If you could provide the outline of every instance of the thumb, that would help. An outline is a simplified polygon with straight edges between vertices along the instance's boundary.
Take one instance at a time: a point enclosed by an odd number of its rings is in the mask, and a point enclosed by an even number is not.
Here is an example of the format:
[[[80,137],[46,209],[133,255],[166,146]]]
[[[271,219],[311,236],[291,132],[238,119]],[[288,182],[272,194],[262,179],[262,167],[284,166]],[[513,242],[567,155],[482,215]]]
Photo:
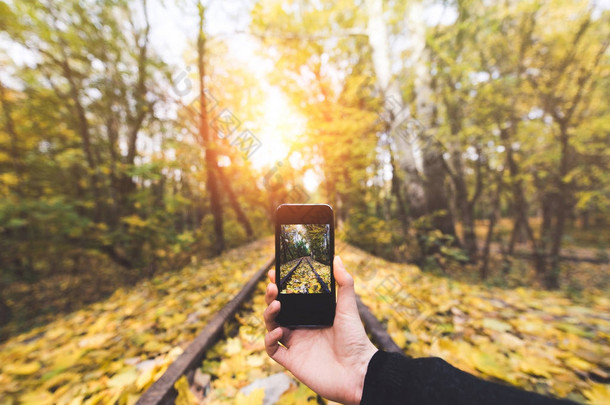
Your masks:
[[[335,256],[333,265],[334,269],[334,277],[338,284],[337,301],[337,310],[343,312],[351,312],[357,314],[358,312],[354,287],[354,278],[348,273],[339,256]]]

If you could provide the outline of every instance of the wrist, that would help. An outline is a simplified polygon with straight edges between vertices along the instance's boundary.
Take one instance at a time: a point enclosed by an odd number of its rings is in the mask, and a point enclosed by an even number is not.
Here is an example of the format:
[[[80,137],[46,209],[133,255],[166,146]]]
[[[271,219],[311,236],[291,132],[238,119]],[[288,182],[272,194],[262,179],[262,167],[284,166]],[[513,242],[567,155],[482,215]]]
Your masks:
[[[367,344],[363,351],[364,355],[360,359],[354,370],[355,370],[357,383],[355,388],[354,397],[353,396],[354,401],[351,403],[358,404],[361,402],[364,386],[364,382],[370,361],[373,356],[378,350],[370,341],[367,341]]]

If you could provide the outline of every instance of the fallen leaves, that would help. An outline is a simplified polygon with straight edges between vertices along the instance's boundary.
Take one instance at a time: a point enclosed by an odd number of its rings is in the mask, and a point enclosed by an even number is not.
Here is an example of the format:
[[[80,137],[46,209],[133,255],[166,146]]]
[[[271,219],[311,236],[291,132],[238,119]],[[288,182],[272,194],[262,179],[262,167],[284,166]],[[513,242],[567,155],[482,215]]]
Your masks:
[[[284,293],[292,294],[297,293],[324,293],[323,287],[316,276],[316,272],[329,290],[330,288],[330,267],[307,257],[303,257],[286,263],[280,266],[280,276],[283,281],[285,277],[289,276],[282,291]]]
[[[110,298],[58,319],[48,324],[12,338],[0,345],[0,404],[46,404],[133,404],[152,383],[157,380],[213,315],[228,302],[273,253],[273,243],[270,237],[231,251],[213,260],[206,260],[198,265],[191,265],[180,271],[165,274],[127,289],[119,289]]]
[[[33,361],[29,363],[21,363],[7,364],[3,366],[2,371],[8,374],[18,376],[27,376],[35,373],[40,370],[41,366],[40,362],[36,361]]]
[[[593,383],[591,389],[584,391],[585,397],[589,400],[591,404],[600,405],[607,405],[610,401],[610,386],[607,384],[601,384]]]
[[[439,356],[465,371],[542,393],[605,405],[610,399],[607,381],[610,368],[610,299],[599,294],[591,296],[588,304],[578,304],[560,294],[523,288],[500,289],[462,283],[425,274],[414,266],[386,262],[343,244],[338,249],[348,270],[354,274],[357,291],[376,316],[385,323],[393,339],[412,356]],[[273,252],[272,240],[266,239],[233,251],[219,258],[144,282],[131,289],[118,290],[108,299],[9,340],[0,346],[0,404],[133,404],[152,383],[157,380],[207,322],[242,286]],[[202,365],[202,372],[212,375],[211,390],[205,405],[236,402],[259,404],[260,390],[240,395],[240,390],[256,380],[286,371],[267,356],[264,350],[262,315],[266,282],[260,282],[252,300],[241,309],[226,330],[227,338],[220,341],[207,353]],[[281,404],[317,403],[317,395],[299,382],[281,396]],[[197,402],[185,390],[184,381],[176,386],[187,404]]]
[[[337,248],[348,270],[354,274],[356,290],[377,317],[385,322],[389,332],[396,342],[413,357],[440,356],[455,366],[483,377],[501,381],[547,395],[566,397],[581,402],[608,403],[608,384],[599,384],[600,379],[607,382],[610,368],[610,300],[598,292],[592,294],[587,304],[577,304],[560,293],[523,288],[503,289],[468,284],[423,273],[416,266],[392,263],[371,256],[340,242]]]
[[[258,405],[263,403],[264,393],[263,389],[256,389],[248,394],[244,394],[241,390],[256,380],[262,379],[278,373],[284,372],[291,376],[285,369],[270,358],[265,351],[264,341],[265,329],[262,320],[262,314],[266,306],[264,299],[265,289],[268,281],[264,280],[259,283],[251,301],[245,304],[236,315],[234,319],[225,329],[228,336],[219,342],[207,352],[202,364],[202,372],[212,375],[211,390],[203,404],[208,405],[234,403]],[[282,395],[278,403],[287,404],[299,404],[316,403],[317,395],[303,384],[295,380],[295,384]]]

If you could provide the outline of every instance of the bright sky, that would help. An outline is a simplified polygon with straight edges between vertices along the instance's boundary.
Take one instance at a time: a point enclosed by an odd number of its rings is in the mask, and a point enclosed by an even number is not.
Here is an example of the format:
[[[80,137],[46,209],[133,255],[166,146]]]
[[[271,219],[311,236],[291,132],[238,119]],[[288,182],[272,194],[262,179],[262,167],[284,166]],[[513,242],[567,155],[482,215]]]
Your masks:
[[[264,113],[256,125],[260,130],[254,134],[261,142],[261,147],[250,158],[256,168],[274,167],[278,161],[284,161],[288,156],[290,140],[301,135],[306,127],[306,119],[297,112],[283,92],[269,83],[266,74],[274,67],[257,53],[258,41],[247,35],[238,34],[249,31],[251,0],[211,1],[206,11],[206,31],[211,38],[221,38],[228,45],[229,53],[228,57],[242,62],[258,80],[266,95],[263,109]],[[183,56],[195,38],[197,21],[196,11],[194,6],[191,11],[178,8],[175,3],[159,0],[152,0],[149,4],[149,13],[152,29],[151,35],[154,46],[167,62],[176,66],[176,72],[186,69]],[[456,18],[455,11],[439,4],[426,7],[424,11],[427,24],[449,23]],[[305,188],[314,193],[321,181],[322,174],[310,169],[305,172],[303,180]],[[294,168],[302,165],[298,154],[290,157],[289,162]],[[239,111],[233,111],[235,115],[239,116]]]
[[[251,157],[253,165],[258,168],[275,166],[276,162],[286,159],[289,149],[290,140],[302,134],[306,127],[306,120],[296,110],[286,95],[279,89],[270,84],[266,76],[274,67],[269,60],[265,60],[257,53],[258,41],[243,33],[249,31],[251,0],[234,0],[228,1],[214,0],[205,3],[209,4],[206,10],[206,31],[211,39],[220,38],[228,45],[229,57],[246,67],[256,77],[267,97],[262,101],[264,113],[256,125],[260,130],[253,134],[261,141],[261,147]],[[149,17],[151,21],[151,41],[155,50],[175,69],[175,76],[187,68],[184,57],[187,49],[192,48],[196,37],[197,11],[191,1],[183,1],[189,6],[178,7],[175,1],[167,0],[149,0],[148,5]],[[454,9],[448,8],[439,3],[429,3],[424,12],[424,17],[428,25],[440,23],[451,23],[456,17]],[[35,62],[30,53],[0,35],[0,47],[7,50],[6,56],[19,64],[31,64]],[[320,181],[320,173],[310,170],[304,175],[304,184],[308,191],[314,192]],[[610,0],[591,0],[597,9],[610,9]],[[11,85],[10,72],[0,72],[0,79]],[[293,156],[288,160],[292,166],[298,165],[297,159]],[[232,111],[235,115],[239,116],[239,111]]]
[[[212,1],[206,11],[206,31],[211,41],[218,37],[228,46],[229,54],[227,58],[241,64],[255,77],[266,95],[263,105],[264,114],[255,125],[261,129],[253,134],[261,141],[261,146],[250,158],[255,167],[273,166],[275,162],[285,159],[289,151],[288,143],[291,138],[298,136],[305,130],[306,121],[296,110],[283,92],[278,88],[271,85],[265,76],[273,67],[270,61],[263,59],[257,52],[259,45],[257,40],[243,33],[249,30],[250,18],[250,0],[238,0],[236,1]],[[197,16],[195,7],[180,9],[172,2],[154,0],[149,3],[149,15],[151,22],[151,41],[156,49],[166,61],[175,67],[177,73],[185,69],[184,54],[193,44],[196,37]],[[232,111],[238,118],[240,111]],[[313,182],[309,181],[309,186],[314,186]]]

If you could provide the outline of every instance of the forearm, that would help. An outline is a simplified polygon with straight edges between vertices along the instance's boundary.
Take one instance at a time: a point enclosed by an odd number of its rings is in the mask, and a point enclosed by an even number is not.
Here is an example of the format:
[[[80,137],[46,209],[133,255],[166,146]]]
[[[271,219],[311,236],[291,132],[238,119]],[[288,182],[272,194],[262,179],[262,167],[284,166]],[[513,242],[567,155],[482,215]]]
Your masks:
[[[440,358],[429,358],[409,359],[400,354],[378,351],[371,360],[368,367],[365,379],[361,405],[378,404],[420,404],[489,404],[500,405],[507,404],[531,405],[573,404],[569,401],[555,399],[486,381],[473,376],[452,366]]]

